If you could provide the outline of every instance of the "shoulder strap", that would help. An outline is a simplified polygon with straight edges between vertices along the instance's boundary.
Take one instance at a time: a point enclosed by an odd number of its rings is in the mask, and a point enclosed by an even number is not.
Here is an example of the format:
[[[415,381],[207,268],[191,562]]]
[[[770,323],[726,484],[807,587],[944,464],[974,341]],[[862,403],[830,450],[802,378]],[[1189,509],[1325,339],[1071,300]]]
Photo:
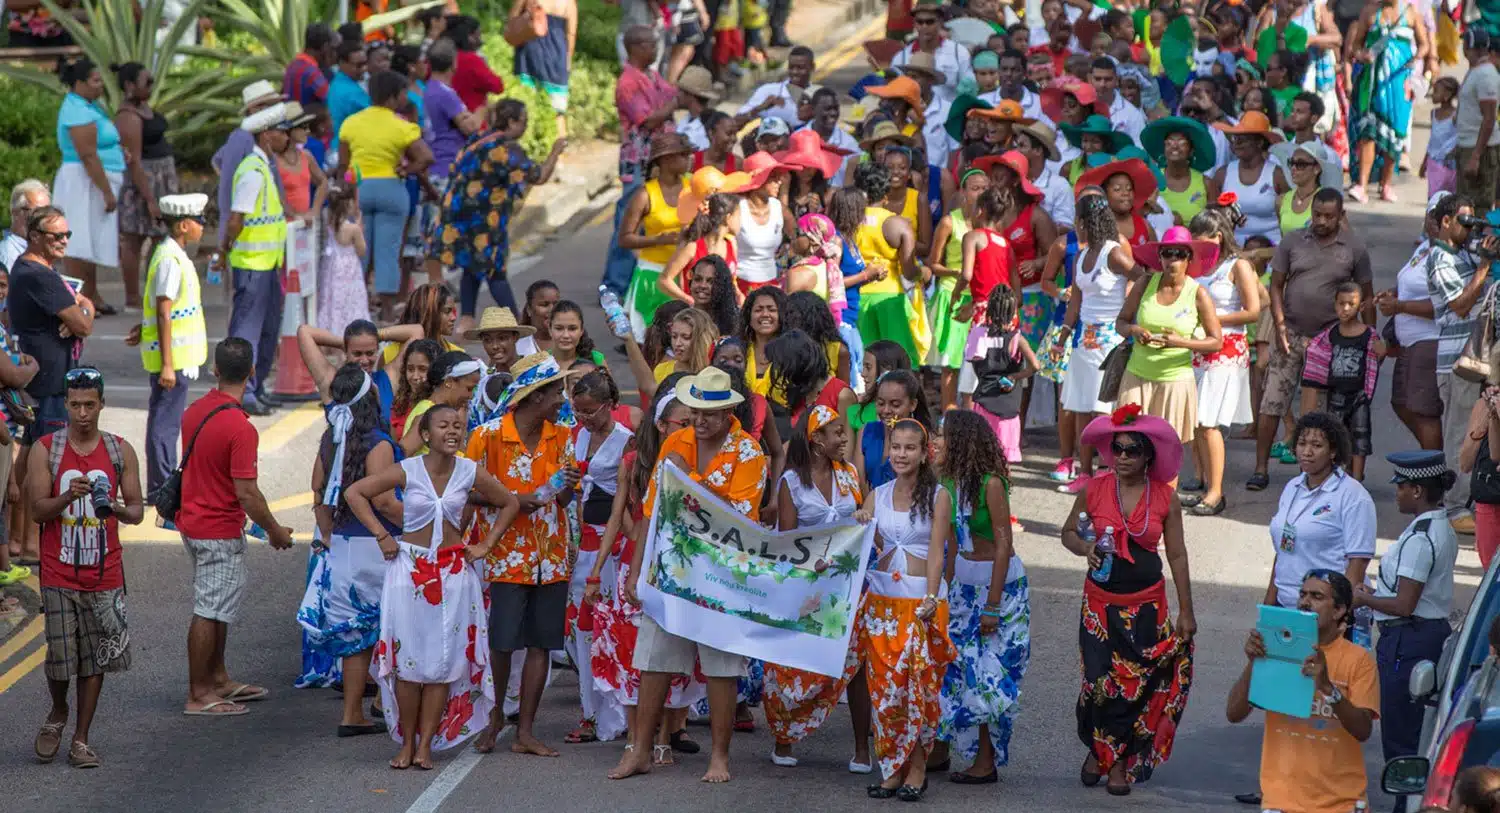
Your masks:
[[[49,445],[49,470],[54,479],[60,467],[66,448],[66,429],[52,433]]]
[[[111,463],[116,475],[116,482],[119,483],[123,479],[124,464],[121,446],[123,441],[119,436],[109,433],[102,433],[102,438]]]
[[[238,403],[228,403],[219,406],[210,411],[193,435],[185,449],[179,469],[184,472],[198,437],[211,419],[219,413],[232,408],[241,408]]]

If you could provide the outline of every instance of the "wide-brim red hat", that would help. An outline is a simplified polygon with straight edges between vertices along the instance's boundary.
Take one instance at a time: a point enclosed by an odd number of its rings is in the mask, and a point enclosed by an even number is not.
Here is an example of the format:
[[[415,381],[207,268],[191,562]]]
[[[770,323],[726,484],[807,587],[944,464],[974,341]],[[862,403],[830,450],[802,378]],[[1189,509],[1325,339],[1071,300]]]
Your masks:
[[[1042,193],[1029,179],[1029,160],[1023,154],[1016,150],[1010,150],[1002,154],[996,155],[992,154],[979,157],[971,163],[971,167],[988,173],[992,167],[999,165],[1011,169],[1018,177],[1021,191],[1034,198],[1042,198]]]
[[[1107,117],[1109,113],[1108,106],[1099,101],[1093,87],[1089,84],[1075,80],[1071,82],[1064,80],[1056,82],[1040,91],[1040,105],[1045,115],[1053,122],[1063,122],[1062,107],[1064,95],[1072,95],[1085,108],[1092,107],[1095,113]]]
[[[1188,275],[1195,278],[1203,276],[1217,267],[1220,250],[1219,245],[1211,241],[1193,239],[1188,229],[1181,226],[1173,226],[1167,230],[1158,241],[1145,243],[1133,249],[1133,255],[1136,261],[1149,268],[1157,270],[1164,270],[1159,251],[1164,247],[1177,246],[1190,248],[1193,253],[1190,261]]]
[[[1122,161],[1114,161],[1084,172],[1075,184],[1075,195],[1084,188],[1090,186],[1104,187],[1109,178],[1118,174],[1125,174],[1132,180],[1134,203],[1133,208],[1138,211],[1157,196],[1158,184],[1156,176],[1145,162],[1135,157]]]
[[[788,149],[773,155],[776,160],[793,169],[813,169],[822,173],[825,178],[832,179],[843,165],[845,159],[852,151],[828,145],[812,128],[795,131],[790,137]]]
[[[1096,418],[1087,425],[1081,436],[1081,442],[1093,447],[1106,466],[1113,467],[1114,456],[1111,446],[1112,436],[1122,433],[1138,433],[1150,440],[1154,448],[1154,458],[1147,473],[1149,478],[1158,483],[1168,483],[1178,476],[1182,464],[1183,448],[1177,430],[1161,418],[1143,413],[1139,405],[1132,404],[1118,408],[1113,413]]]
[[[768,152],[758,151],[747,157],[741,165],[741,170],[749,175],[749,180],[740,187],[739,191],[743,192],[757,189],[764,185],[773,173],[780,171],[793,171],[793,167],[780,161],[777,157]]]

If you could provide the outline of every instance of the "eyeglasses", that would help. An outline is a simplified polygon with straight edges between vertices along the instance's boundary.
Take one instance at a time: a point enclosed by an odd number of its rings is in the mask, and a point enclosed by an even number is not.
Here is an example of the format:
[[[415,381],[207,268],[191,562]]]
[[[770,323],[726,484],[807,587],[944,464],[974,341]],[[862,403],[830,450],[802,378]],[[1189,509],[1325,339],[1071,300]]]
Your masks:
[[[688,426],[692,423],[690,419],[678,419],[674,420],[664,420],[663,422],[672,429],[680,429]]]
[[[1192,250],[1185,247],[1165,247],[1159,250],[1159,255],[1162,260],[1189,260],[1192,256]]]
[[[1118,442],[1112,442],[1110,448],[1112,453],[1117,457],[1138,457],[1144,455],[1144,448],[1140,443],[1125,445]]]
[[[1318,162],[1311,160],[1293,160],[1288,162],[1288,166],[1294,169],[1303,169],[1316,168],[1319,166]]]
[[[102,384],[104,375],[95,367],[79,367],[65,372],[65,382],[70,385],[81,383],[87,385]]]
[[[46,230],[38,228],[33,231],[44,236],[64,240],[69,240],[73,234],[71,230],[56,232]]]
[[[607,402],[601,404],[593,410],[585,412],[575,409],[575,415],[580,418],[586,418],[591,419],[597,416],[602,412],[609,410],[610,406]]]

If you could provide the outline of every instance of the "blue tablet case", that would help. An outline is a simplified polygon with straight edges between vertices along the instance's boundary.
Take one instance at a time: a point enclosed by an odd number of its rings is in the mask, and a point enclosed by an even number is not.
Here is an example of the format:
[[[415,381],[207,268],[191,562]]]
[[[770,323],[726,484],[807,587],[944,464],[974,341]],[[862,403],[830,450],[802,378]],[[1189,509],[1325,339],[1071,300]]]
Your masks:
[[[1256,627],[1264,641],[1267,656],[1254,660],[1252,667],[1249,698],[1253,705],[1262,709],[1300,718],[1310,718],[1314,691],[1314,678],[1302,674],[1302,664],[1312,654],[1317,641],[1317,617],[1314,613],[1264,605],[1259,607],[1259,616]]]

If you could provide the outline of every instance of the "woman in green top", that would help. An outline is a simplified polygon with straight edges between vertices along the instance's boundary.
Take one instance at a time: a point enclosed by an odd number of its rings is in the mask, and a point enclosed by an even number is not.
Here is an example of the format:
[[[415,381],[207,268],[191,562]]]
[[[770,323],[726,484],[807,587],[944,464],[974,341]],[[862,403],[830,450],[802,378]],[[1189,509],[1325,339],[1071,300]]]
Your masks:
[[[1322,169],[1322,145],[1317,142],[1307,142],[1298,146],[1287,162],[1291,177],[1292,188],[1281,195],[1277,209],[1277,215],[1283,237],[1304,228],[1310,220],[1312,199],[1319,188]]]
[[[954,300],[953,292],[962,270],[962,240],[970,229],[979,197],[990,185],[987,175],[982,169],[970,169],[963,174],[960,185],[960,206],[943,217],[935,230],[928,264],[937,281],[936,293],[929,303],[928,316],[933,332],[933,361],[942,369],[941,388],[942,406],[947,409],[957,404],[958,373],[964,362],[964,354],[970,327],[970,321],[955,318],[955,313],[972,298],[967,289]]]
[[[549,318],[550,331],[553,341],[551,352],[559,367],[564,370],[570,370],[574,362],[580,358],[591,360],[596,367],[606,367],[604,354],[597,350],[584,325],[583,312],[580,306],[571,300],[559,300],[553,308]]]
[[[1193,240],[1187,228],[1179,226],[1169,229],[1160,241],[1139,246],[1134,253],[1137,262],[1157,272],[1130,290],[1117,320],[1116,330],[1134,342],[1116,403],[1120,405],[1139,404],[1145,412],[1169,422],[1185,445],[1195,440],[1198,396],[1192,365],[1193,353],[1217,353],[1222,347],[1221,329],[1213,299],[1193,278],[1215,267],[1219,251],[1217,244],[1207,241]]]
[[[847,415],[853,438],[858,439],[860,430],[864,425],[877,419],[876,392],[879,379],[889,372],[895,370],[911,370],[910,356],[898,343],[891,340],[879,340],[865,346],[861,369],[862,395],[860,402],[851,406]]]
[[[1071,184],[1076,184],[1083,173],[1090,169],[1089,156],[1096,153],[1113,155],[1133,143],[1129,135],[1114,131],[1108,117],[1096,114],[1088,117],[1081,125],[1061,124],[1060,128],[1069,144],[1082,152],[1077,158],[1066,163],[1059,168],[1059,173],[1065,176]]]
[[[1216,147],[1208,130],[1201,122],[1184,117],[1166,117],[1148,124],[1141,133],[1140,140],[1145,152],[1163,169],[1164,183],[1159,193],[1173,214],[1175,223],[1184,226],[1209,204],[1217,200],[1220,190],[1218,184],[1210,175],[1216,162]]]
[[[483,372],[483,365],[463,351],[446,351],[429,368],[428,383],[432,395],[414,405],[408,414],[404,434],[400,442],[405,458],[428,453],[428,446],[423,442],[419,428],[421,416],[435,406],[440,405],[452,407],[461,411],[466,411]]]

